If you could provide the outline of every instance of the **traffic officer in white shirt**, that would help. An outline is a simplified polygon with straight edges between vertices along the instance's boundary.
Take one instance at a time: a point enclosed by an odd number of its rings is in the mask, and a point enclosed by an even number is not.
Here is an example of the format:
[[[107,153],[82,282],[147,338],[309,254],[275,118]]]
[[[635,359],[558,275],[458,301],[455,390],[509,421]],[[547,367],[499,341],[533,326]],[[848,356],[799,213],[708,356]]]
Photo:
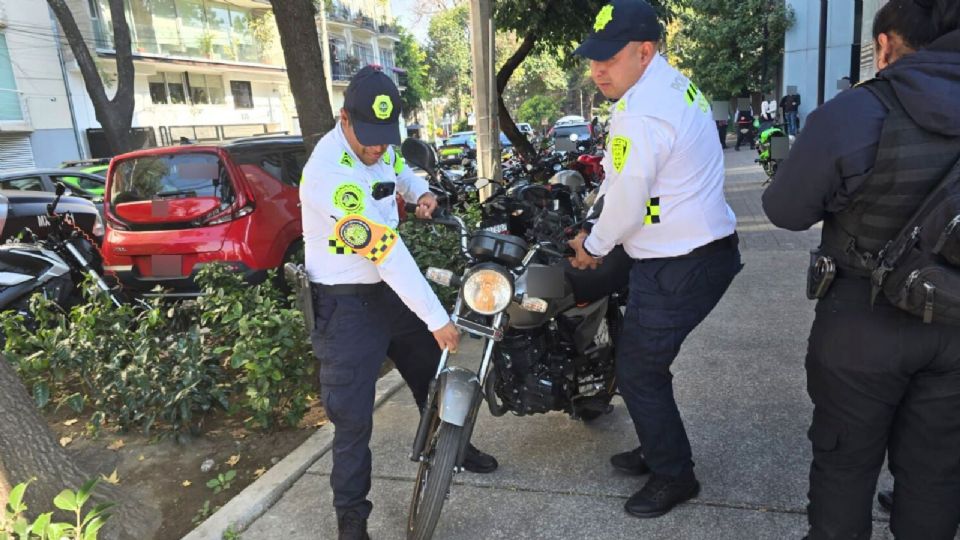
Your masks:
[[[641,446],[610,458],[614,468],[632,475],[652,473],[642,489],[629,498],[624,507],[633,516],[648,518],[663,515],[676,505],[698,495],[700,487],[694,475],[691,449],[674,397],[670,367],[687,335],[711,312],[741,268],[735,216],[723,197],[724,160],[707,100],[690,80],[672,67],[657,53],[661,30],[654,9],[643,0],[614,0],[598,13],[593,32],[575,52],[590,60],[592,78],[606,98],[617,100],[612,109],[607,156],[603,163],[606,175],[602,212],[589,234],[582,233],[569,243],[577,254],[570,262],[578,268],[596,268],[618,243],[634,259],[623,331],[617,347],[618,386],[634,423]]]
[[[459,335],[448,314],[431,289],[396,230],[399,220],[395,193],[399,192],[407,202],[417,202],[416,216],[429,219],[438,204],[426,181],[414,174],[389,145],[399,143],[400,94],[393,82],[379,68],[365,67],[353,77],[347,89],[338,125],[319,141],[305,167],[300,191],[307,272],[311,281],[315,328],[312,335],[314,351],[320,363],[321,396],[328,417],[334,425],[332,485],[340,539],[367,539],[366,522],[373,506],[366,498],[371,486],[371,454],[369,449],[376,381],[384,360],[389,356],[410,388],[419,407],[423,406],[443,348],[456,351]],[[495,459],[469,446],[463,468],[475,472],[491,472],[498,467]]]

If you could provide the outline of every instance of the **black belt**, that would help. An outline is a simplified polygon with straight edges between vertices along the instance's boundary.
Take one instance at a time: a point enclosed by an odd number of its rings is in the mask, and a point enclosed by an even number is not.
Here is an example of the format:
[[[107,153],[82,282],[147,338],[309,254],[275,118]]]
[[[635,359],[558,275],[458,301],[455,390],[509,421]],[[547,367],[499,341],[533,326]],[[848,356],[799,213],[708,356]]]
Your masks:
[[[702,257],[725,251],[736,249],[739,245],[739,235],[735,232],[730,235],[713,241],[699,247],[686,254],[672,257],[652,258],[641,259],[642,262],[670,260]]]
[[[385,281],[372,284],[343,284],[329,285],[311,282],[311,288],[314,294],[324,295],[361,296],[371,296],[379,294],[387,288]]]

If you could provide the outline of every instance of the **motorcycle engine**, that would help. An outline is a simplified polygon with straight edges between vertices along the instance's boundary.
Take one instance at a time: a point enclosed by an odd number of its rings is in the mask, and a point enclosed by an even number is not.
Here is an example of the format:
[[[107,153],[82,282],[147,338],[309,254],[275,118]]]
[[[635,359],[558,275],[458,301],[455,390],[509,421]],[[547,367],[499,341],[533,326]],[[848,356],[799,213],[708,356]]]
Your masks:
[[[510,410],[520,415],[543,413],[564,408],[570,389],[570,375],[572,368],[569,351],[561,350],[562,346],[550,345],[557,342],[546,338],[548,330],[542,329],[509,333],[500,343],[494,360],[497,373],[497,395]]]

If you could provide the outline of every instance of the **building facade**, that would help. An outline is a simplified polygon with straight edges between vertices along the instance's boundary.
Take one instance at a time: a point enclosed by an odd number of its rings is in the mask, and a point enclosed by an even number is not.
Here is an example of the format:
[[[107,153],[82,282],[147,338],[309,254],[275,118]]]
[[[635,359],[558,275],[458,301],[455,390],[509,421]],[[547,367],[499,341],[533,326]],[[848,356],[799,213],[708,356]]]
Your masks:
[[[138,145],[166,145],[185,139],[196,141],[212,141],[268,133],[297,132],[298,126],[273,16],[267,0],[127,0],[125,16],[130,26],[135,72],[135,106],[133,126],[138,133]],[[79,26],[108,81],[116,77],[110,8],[107,0],[69,0],[70,5]],[[76,114],[77,122],[83,134],[86,156],[110,155],[81,75],[69,47],[65,47],[68,83],[77,99]]]
[[[796,16],[794,26],[786,33],[783,71],[782,94],[786,94],[788,88],[795,87],[801,96],[800,114],[802,119],[820,104],[830,99],[843,90],[846,82],[841,79],[846,76],[854,83],[872,78],[875,74],[872,28],[873,18],[886,0],[784,0],[793,9]]]
[[[382,2],[378,0],[332,0],[324,3],[325,7],[318,20],[331,107],[335,116],[343,105],[344,92],[353,74],[359,69],[367,65],[378,65],[403,89],[405,85],[405,73],[395,65],[395,45],[400,41],[398,28],[391,15],[389,2]]]
[[[72,121],[69,96],[64,81],[60,52],[46,2],[22,0],[0,0],[0,170],[4,171],[36,167],[55,167],[64,161],[79,158],[82,152],[78,147],[78,134]]]

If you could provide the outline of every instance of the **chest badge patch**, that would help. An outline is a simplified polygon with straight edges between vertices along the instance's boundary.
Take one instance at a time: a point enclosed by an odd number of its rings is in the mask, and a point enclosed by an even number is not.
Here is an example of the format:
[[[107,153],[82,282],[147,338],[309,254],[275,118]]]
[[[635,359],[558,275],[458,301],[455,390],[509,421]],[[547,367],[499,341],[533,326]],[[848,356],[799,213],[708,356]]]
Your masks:
[[[621,136],[615,136],[611,142],[611,149],[613,165],[614,168],[619,174],[623,169],[630,150],[631,143],[628,138]]]
[[[364,206],[364,195],[362,189],[357,184],[349,183],[339,185],[334,194],[334,206],[348,213],[358,213],[363,212]]]

